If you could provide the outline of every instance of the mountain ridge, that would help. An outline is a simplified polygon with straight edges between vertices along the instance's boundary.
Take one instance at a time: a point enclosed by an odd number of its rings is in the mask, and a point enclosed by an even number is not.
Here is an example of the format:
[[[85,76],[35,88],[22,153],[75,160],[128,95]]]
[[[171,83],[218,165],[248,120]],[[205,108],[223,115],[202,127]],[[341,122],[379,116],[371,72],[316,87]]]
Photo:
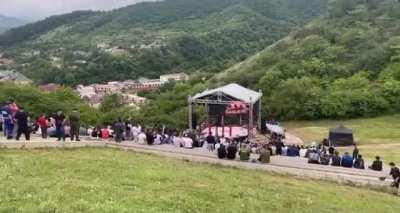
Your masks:
[[[38,82],[46,82],[62,83],[73,85],[79,83],[95,83],[110,79],[117,80],[128,78],[134,79],[140,77],[154,77],[178,68],[192,74],[196,71],[214,73],[224,69],[234,63],[242,60],[278,40],[294,29],[321,15],[325,14],[326,8],[326,0],[222,0],[218,1],[210,0],[167,0],[158,2],[144,2],[109,12],[102,12],[84,11],[52,17],[39,22],[11,30],[0,36],[0,42],[7,53],[15,59],[17,69]],[[40,53],[41,58],[25,56],[35,51]],[[76,51],[85,52],[85,57],[73,56]],[[75,60],[85,61],[85,65],[74,65]],[[106,53],[112,51],[123,53],[118,55]],[[51,63],[52,58],[58,62]],[[58,76],[50,74],[56,72]]]

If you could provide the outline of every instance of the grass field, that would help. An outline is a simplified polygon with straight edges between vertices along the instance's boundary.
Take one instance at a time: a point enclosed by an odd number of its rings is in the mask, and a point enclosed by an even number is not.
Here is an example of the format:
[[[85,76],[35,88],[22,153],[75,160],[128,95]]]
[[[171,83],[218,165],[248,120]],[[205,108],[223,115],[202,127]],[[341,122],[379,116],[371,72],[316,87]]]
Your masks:
[[[361,153],[366,157],[372,159],[374,156],[379,155],[383,157],[386,162],[393,161],[400,163],[400,115],[383,116],[374,118],[358,119],[339,121],[326,120],[316,121],[301,121],[285,122],[284,125],[290,133],[292,133],[302,139],[307,143],[314,141],[319,142],[324,138],[328,137],[329,128],[332,128],[342,124],[354,130],[355,139],[360,148]],[[341,150],[346,151],[351,150],[351,148],[345,148]]]
[[[148,155],[110,149],[92,149],[55,150],[0,150],[0,212],[400,212],[400,198],[380,192],[323,182],[302,180],[295,179],[290,177],[209,165],[192,163]]]

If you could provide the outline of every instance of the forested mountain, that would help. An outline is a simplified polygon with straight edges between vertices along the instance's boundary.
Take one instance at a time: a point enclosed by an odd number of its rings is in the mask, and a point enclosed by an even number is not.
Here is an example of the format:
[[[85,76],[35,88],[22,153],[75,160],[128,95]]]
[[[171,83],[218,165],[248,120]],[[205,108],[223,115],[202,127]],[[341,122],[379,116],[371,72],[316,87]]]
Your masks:
[[[5,52],[16,61],[15,68],[38,82],[52,82],[73,85],[79,83],[87,83],[143,77],[157,77],[161,74],[175,70],[182,70],[189,73],[196,71],[212,73],[220,71],[244,59],[280,39],[295,29],[326,12],[326,0],[179,0],[167,0],[158,2],[145,2],[108,12],[81,11],[48,18],[42,21],[11,30],[0,36],[0,44]]]
[[[11,28],[18,27],[26,23],[26,21],[17,18],[5,16],[0,14],[0,33],[4,32],[9,29]]]
[[[281,116],[288,119],[334,118],[366,116],[379,114],[383,112],[400,111],[400,3],[396,0],[336,0],[329,3],[329,16],[315,20],[300,30],[295,31],[279,42],[241,63],[231,67],[224,72],[214,77],[210,82],[214,85],[223,84],[229,82],[237,82],[243,85],[262,90],[267,104],[265,110],[268,114]]]
[[[186,97],[207,88],[211,88],[228,83],[235,82],[254,89],[263,91],[263,115],[269,118],[274,117],[280,119],[317,119],[326,118],[335,119],[373,116],[386,113],[400,112],[400,2],[395,0],[334,0],[329,3],[329,15],[315,20],[300,29],[296,30],[264,50],[222,72],[205,81],[201,74],[192,76],[192,80],[187,84],[176,85],[172,90],[153,96],[153,102],[140,113],[148,120],[155,123],[165,123],[182,127],[186,126]],[[155,116],[155,115],[174,115],[172,116]]]

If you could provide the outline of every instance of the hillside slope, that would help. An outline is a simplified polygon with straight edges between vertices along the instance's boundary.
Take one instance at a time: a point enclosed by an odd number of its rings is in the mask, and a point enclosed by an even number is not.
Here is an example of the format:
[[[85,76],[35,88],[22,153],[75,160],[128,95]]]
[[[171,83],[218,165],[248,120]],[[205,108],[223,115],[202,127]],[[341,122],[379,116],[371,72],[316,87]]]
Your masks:
[[[301,29],[294,31],[287,37],[255,55],[215,76],[210,82],[215,86],[227,83],[234,82],[263,91],[266,104],[264,111],[269,115],[290,119],[307,119],[352,117],[376,115],[385,112],[400,111],[400,103],[398,99],[400,92],[400,3],[395,0],[374,1],[354,0],[336,0],[329,3],[329,16],[315,20]]]
[[[83,11],[49,18],[45,20],[19,28],[11,30],[0,36],[0,44],[6,52],[14,58],[17,63],[16,67],[29,76],[39,82],[53,82],[70,84],[98,82],[106,80],[118,80],[127,78],[148,77],[156,77],[160,74],[174,70],[182,70],[190,73],[195,70],[206,72],[216,72],[222,70],[230,65],[242,60],[285,36],[292,30],[325,13],[326,9],[326,0],[212,0],[165,0],[167,1],[141,3],[109,12],[99,12]]]

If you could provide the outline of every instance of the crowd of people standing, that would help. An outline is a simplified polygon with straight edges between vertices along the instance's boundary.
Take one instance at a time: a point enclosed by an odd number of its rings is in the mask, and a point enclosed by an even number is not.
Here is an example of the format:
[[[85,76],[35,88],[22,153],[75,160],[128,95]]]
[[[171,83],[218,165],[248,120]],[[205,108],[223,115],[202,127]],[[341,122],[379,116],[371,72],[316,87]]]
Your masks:
[[[1,119],[2,125],[0,125],[2,129],[7,140],[11,140],[13,139],[20,140],[22,133],[25,137],[25,140],[29,141],[31,137],[30,136],[32,132],[36,132],[40,134],[43,139],[47,139],[48,137],[49,130],[56,136],[58,141],[65,141],[68,134],[73,142],[73,140],[79,141],[80,119],[80,115],[79,111],[74,108],[67,118],[62,111],[59,111],[52,116],[48,116],[44,113],[36,119],[32,120],[28,112],[22,106],[18,106],[14,100],[10,100],[1,106]]]

